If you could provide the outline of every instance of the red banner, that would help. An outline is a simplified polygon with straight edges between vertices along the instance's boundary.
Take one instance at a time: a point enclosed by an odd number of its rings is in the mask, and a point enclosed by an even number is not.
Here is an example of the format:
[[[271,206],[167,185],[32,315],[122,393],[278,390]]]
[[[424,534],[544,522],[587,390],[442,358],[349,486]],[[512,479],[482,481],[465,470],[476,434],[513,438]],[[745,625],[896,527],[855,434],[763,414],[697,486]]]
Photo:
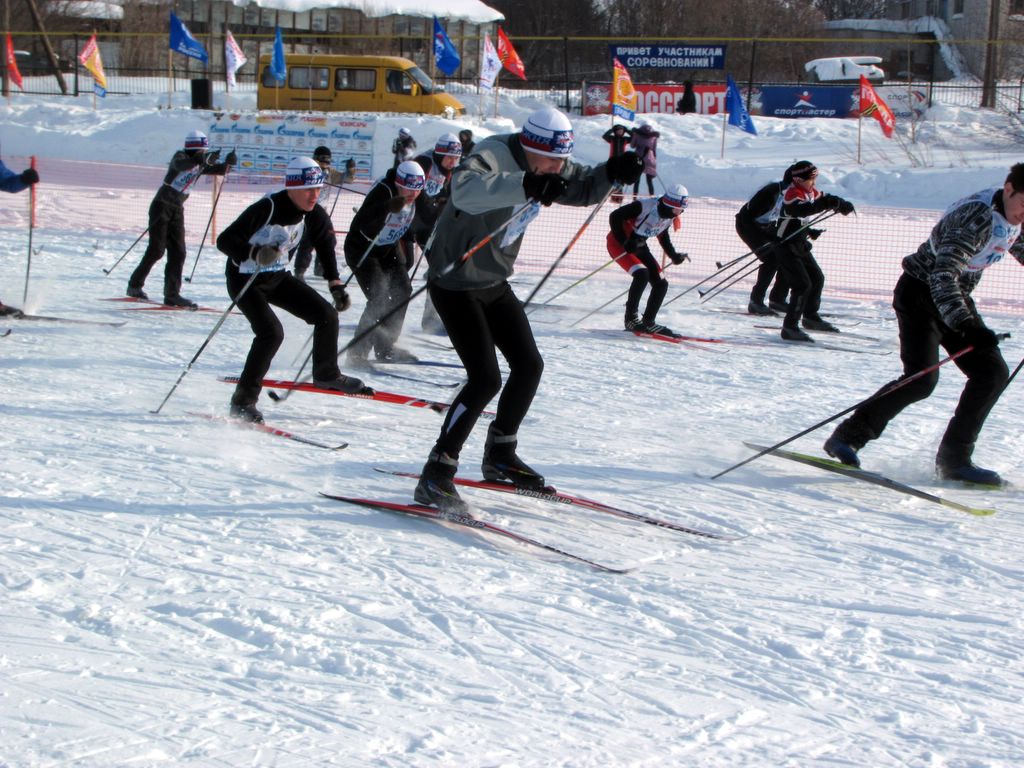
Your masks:
[[[13,42],[9,32],[6,37],[6,59],[8,74],[11,81],[18,86],[19,89],[23,90],[23,83],[21,74],[18,68],[14,51]]]
[[[637,113],[675,113],[677,103],[683,92],[683,86],[672,84],[650,84],[634,83]],[[588,115],[609,114],[612,110],[612,85],[607,83],[587,84],[583,114]],[[724,111],[726,85],[695,85],[694,89],[697,99],[697,112],[704,114],[717,114]]]
[[[503,30],[499,25],[498,30],[498,43],[497,47],[498,55],[504,67],[512,73],[526,81],[525,66]]]
[[[877,119],[885,136],[891,138],[893,134],[895,125],[895,117],[892,111],[876,92],[865,76],[860,75],[860,116],[870,116]]]

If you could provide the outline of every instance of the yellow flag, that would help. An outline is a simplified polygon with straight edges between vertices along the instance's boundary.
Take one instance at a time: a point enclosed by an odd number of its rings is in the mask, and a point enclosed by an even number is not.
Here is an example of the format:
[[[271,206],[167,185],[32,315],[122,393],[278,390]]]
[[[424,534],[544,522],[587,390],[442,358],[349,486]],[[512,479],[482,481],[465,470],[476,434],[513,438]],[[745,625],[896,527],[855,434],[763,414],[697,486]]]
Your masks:
[[[612,97],[613,114],[629,121],[634,120],[637,101],[637,96],[629,74],[626,68],[615,57],[614,62]]]
[[[80,55],[79,60],[84,67],[93,75],[97,85],[105,91],[107,86],[96,35],[94,34],[87,43]]]

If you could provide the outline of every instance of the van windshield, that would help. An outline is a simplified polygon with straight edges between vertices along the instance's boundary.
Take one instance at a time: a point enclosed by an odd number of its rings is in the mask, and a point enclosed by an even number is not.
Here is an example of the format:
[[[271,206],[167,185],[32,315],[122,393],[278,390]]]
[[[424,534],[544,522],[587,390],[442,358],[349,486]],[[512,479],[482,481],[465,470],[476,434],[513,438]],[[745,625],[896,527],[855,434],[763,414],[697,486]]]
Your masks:
[[[434,93],[435,87],[430,78],[419,68],[414,66],[404,72],[411,77],[420,87],[423,94],[428,95]]]

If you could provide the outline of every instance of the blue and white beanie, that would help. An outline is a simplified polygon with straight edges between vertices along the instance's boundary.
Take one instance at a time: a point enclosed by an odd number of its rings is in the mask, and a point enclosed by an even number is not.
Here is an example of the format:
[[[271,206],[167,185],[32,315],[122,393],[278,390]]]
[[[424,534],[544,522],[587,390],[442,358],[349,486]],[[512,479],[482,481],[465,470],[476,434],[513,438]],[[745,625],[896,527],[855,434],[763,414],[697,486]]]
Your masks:
[[[520,142],[524,149],[544,156],[567,159],[572,155],[574,144],[574,135],[571,123],[565,114],[555,108],[544,108],[533,113],[527,120],[520,133]]]
[[[311,158],[305,157],[299,157],[291,160],[286,168],[285,175],[285,189],[294,189],[321,188],[324,183],[324,174],[319,164]]]
[[[206,134],[198,130],[193,130],[185,137],[184,146],[184,150],[200,150],[207,149],[209,145]]]
[[[425,176],[422,168],[417,162],[409,160],[410,161],[404,161],[397,166],[395,173],[395,182],[399,186],[409,190],[423,190],[425,182]]]
[[[660,199],[662,203],[668,207],[681,210],[686,208],[688,203],[688,190],[683,184],[676,184],[666,190]]]
[[[462,145],[458,138],[452,133],[447,133],[440,136],[435,143],[434,153],[443,156],[461,157],[463,153]]]

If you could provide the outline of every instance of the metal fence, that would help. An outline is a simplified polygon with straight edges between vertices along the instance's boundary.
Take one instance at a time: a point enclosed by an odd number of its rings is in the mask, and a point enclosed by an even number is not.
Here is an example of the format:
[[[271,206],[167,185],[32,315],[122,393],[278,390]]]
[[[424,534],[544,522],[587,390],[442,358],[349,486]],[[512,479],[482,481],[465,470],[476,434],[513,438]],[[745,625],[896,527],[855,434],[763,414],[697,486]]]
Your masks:
[[[39,165],[43,182],[38,189],[36,245],[44,248],[48,238],[72,239],[82,244],[81,270],[98,270],[109,265],[148,227],[147,208],[162,179],[164,168],[42,159]],[[826,296],[888,298],[901,270],[900,261],[926,239],[939,214],[935,211],[906,208],[859,206],[857,217],[832,216],[823,227],[827,230],[815,243],[814,250],[826,276]],[[667,277],[680,290],[714,272],[718,261],[727,261],[749,251],[734,232],[734,214],[745,200],[702,198],[693,202],[683,216],[681,229],[670,234],[678,249],[689,253],[692,261],[668,268]],[[516,270],[529,282],[547,270],[584,221],[591,209],[554,206],[543,209],[537,222],[527,230]],[[1023,312],[1020,296],[1024,293],[1024,272],[1010,259],[988,271],[975,296],[986,309]],[[605,241],[610,205],[597,217],[561,263],[556,276],[577,278],[609,262]],[[212,185],[205,176],[185,206],[190,265],[211,216]],[[266,190],[252,185],[228,183],[219,199],[211,238]],[[27,230],[27,220],[21,208],[28,196],[11,198],[0,211],[0,230],[13,252]],[[334,226],[342,242],[362,196],[345,191],[335,206]],[[208,241],[199,273],[209,278],[223,274],[223,257]],[[714,302],[718,305],[744,306],[753,277],[748,277]],[[609,298],[627,286],[626,276],[614,264],[594,278],[606,282]],[[145,243],[110,278],[120,291]],[[13,167],[23,167],[27,158],[6,158]],[[562,240],[554,241],[551,232],[563,233]],[[696,291],[687,300],[698,302]]]

